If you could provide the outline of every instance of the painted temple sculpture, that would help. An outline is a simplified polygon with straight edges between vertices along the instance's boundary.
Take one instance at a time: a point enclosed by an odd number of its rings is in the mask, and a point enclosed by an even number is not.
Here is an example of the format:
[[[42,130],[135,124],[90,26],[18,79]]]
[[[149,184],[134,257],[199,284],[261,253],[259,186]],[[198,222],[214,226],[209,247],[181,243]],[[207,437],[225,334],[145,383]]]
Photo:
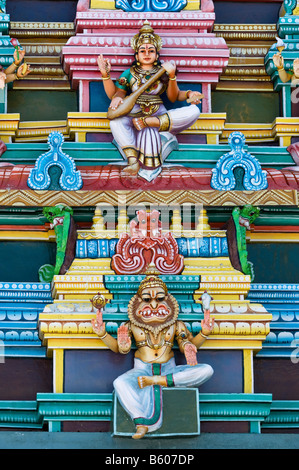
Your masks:
[[[205,303],[204,318],[201,322],[201,330],[194,338],[183,321],[178,320],[179,306],[173,295],[169,293],[166,285],[158,276],[148,275],[140,284],[137,293],[130,301],[128,307],[128,313],[129,321],[118,328],[117,339],[107,333],[103,322],[102,311],[98,310],[96,320],[92,320],[93,330],[108,347],[115,353],[127,354],[131,348],[133,338],[137,349],[134,360],[134,368],[117,378],[113,384],[119,400],[136,425],[136,432],[133,436],[134,439],[141,439],[146,433],[155,431],[161,427],[163,415],[162,387],[193,387],[201,385],[209,379],[213,373],[212,367],[206,364],[198,364],[196,356],[197,349],[201,346],[213,330],[214,322],[210,317],[209,301]],[[185,356],[187,365],[176,365],[172,348],[176,339],[180,350]]]
[[[56,261],[55,266],[47,264],[40,267],[39,272],[39,278],[41,282],[52,282],[54,275],[65,274],[70,267],[75,257],[77,234],[76,225],[73,218],[73,211],[70,207],[59,204],[54,207],[46,207],[43,209],[43,213],[50,223],[50,227],[54,228],[57,248],[56,249]]]
[[[75,22],[37,23],[35,32],[22,21],[13,21],[10,33],[23,44],[2,43],[3,68],[0,72],[0,107],[0,223],[0,251],[6,257],[5,246],[14,261],[22,253],[22,270],[3,265],[9,279],[0,279],[0,340],[5,345],[6,363],[0,367],[0,426],[55,431],[112,431],[112,436],[142,439],[198,435],[202,432],[262,433],[283,428],[299,430],[298,369],[291,360],[299,338],[299,286],[290,260],[296,260],[299,236],[299,142],[298,109],[291,99],[299,78],[299,0],[281,2],[286,10],[277,17],[278,2],[238,2],[217,0],[218,23],[212,0],[139,0],[81,0],[61,3],[56,15],[66,14],[65,5],[75,10]],[[44,119],[23,121],[24,109],[39,89],[35,112]],[[0,3],[0,29],[9,37],[4,1]],[[258,24],[257,14],[272,11],[272,23]],[[20,277],[30,263],[35,271],[28,280],[11,278],[17,273]],[[238,24],[242,12],[248,13],[248,23]],[[227,2],[232,10],[232,25],[225,10]],[[43,106],[49,95],[54,97],[50,107]],[[189,224],[185,224],[184,214],[190,213]],[[38,34],[43,47],[36,47]]]
[[[254,282],[254,268],[252,263],[247,259],[246,240],[246,231],[250,230],[250,226],[259,215],[260,209],[248,204],[242,208],[236,207],[232,210],[232,214],[226,225],[228,246],[230,260],[234,268],[246,274],[251,276],[251,281]]]
[[[197,119],[200,113],[198,106],[203,95],[199,92],[190,90],[184,91],[180,90],[176,81],[176,66],[170,62],[165,62],[161,65],[159,58],[159,52],[162,46],[162,39],[155,33],[149,22],[145,21],[139,32],[132,38],[131,45],[135,53],[135,60],[130,69],[123,72],[115,85],[110,76],[111,65],[108,59],[99,56],[98,63],[101,72],[106,94],[112,100],[109,109],[110,126],[115,142],[128,164],[123,171],[128,175],[139,175],[151,180],[160,173],[163,160],[163,142],[170,152],[169,141],[176,142],[175,135],[193,124]],[[186,107],[167,111],[163,103],[161,96],[165,91],[170,102],[181,101],[187,101],[192,104]],[[164,154],[164,159],[168,156]]]
[[[130,234],[126,233],[122,233],[116,247],[115,253],[112,257],[111,265],[113,270],[118,274],[142,274],[147,272],[152,268],[157,269],[160,274],[179,274],[183,271],[184,265],[184,258],[179,252],[178,245],[173,235],[170,231],[165,234],[162,231],[162,224],[160,220],[160,212],[156,210],[149,212],[140,209],[137,213],[137,222],[134,218],[130,223]]]
[[[25,53],[25,49],[19,46],[15,39],[15,43],[11,40],[15,48],[13,57],[14,59],[13,63],[5,69],[1,65],[0,70],[0,89],[4,88],[5,84],[18,80],[25,78],[30,72],[30,65],[24,62]]]

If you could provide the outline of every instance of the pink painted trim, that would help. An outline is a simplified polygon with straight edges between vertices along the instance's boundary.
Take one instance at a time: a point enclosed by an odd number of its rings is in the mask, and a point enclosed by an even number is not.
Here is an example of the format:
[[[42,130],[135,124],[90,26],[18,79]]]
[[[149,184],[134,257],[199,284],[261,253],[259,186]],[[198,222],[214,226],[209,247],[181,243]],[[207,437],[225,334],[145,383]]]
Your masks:
[[[89,112],[90,108],[90,98],[89,85],[89,81],[83,80],[81,80],[79,84],[79,111],[82,112]]]
[[[211,113],[211,87],[209,83],[202,83],[202,93],[203,93],[205,97],[202,101],[202,113]]]
[[[86,11],[89,9],[90,1],[91,0],[79,0],[77,6],[77,12],[81,12]]]

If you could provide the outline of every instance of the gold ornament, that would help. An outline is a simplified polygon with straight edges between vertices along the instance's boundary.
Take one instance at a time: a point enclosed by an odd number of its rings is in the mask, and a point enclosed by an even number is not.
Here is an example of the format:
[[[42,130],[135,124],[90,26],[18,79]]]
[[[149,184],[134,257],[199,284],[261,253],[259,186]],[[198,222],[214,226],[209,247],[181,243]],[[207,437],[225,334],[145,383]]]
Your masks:
[[[146,20],[143,25],[139,32],[131,39],[131,47],[135,50],[133,51],[137,52],[140,46],[144,44],[151,44],[155,47],[157,52],[161,49],[162,45],[162,41],[161,37],[154,33],[154,31],[149,22]]]
[[[99,310],[104,308],[106,304],[109,301],[101,294],[99,293],[95,295],[90,301],[95,308]]]
[[[140,283],[137,293],[140,297],[142,291],[147,288],[160,287],[164,290],[165,294],[169,293],[166,285],[158,276],[154,275],[149,275]]]

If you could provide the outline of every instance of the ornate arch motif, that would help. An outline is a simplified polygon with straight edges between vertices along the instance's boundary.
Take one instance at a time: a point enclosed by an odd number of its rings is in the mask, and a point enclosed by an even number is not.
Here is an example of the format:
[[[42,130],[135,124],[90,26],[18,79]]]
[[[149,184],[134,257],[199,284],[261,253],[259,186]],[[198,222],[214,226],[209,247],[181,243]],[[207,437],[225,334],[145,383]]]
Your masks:
[[[59,180],[59,185],[61,190],[78,190],[82,188],[83,183],[80,171],[77,171],[74,160],[62,151],[62,146],[64,139],[63,135],[56,131],[49,134],[48,141],[50,149],[47,153],[41,155],[37,160],[34,167],[30,172],[27,183],[30,188],[36,190],[45,190],[50,189],[51,179],[49,172],[51,167],[59,167],[62,171]]]
[[[267,175],[266,171],[262,170],[258,160],[243,148],[245,144],[245,136],[240,132],[233,132],[229,137],[228,142],[231,148],[231,151],[223,155],[218,161],[215,168],[212,171],[211,187],[216,190],[225,190],[227,191],[236,189],[236,179],[234,174],[234,170],[241,167],[245,172],[242,183],[245,190],[255,191],[268,188]]]

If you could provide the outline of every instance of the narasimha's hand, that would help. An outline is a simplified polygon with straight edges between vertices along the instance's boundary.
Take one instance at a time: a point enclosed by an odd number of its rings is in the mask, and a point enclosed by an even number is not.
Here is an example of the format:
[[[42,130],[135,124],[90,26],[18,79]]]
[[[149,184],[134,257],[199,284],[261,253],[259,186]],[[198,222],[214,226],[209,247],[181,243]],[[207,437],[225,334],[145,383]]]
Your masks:
[[[209,336],[213,330],[215,320],[213,316],[211,319],[210,314],[210,310],[204,310],[204,318],[201,322],[201,329],[202,333],[206,336]]]
[[[197,355],[196,357],[197,350],[196,346],[193,344],[188,342],[188,343],[185,344],[184,351],[185,356],[187,364],[191,366],[193,366],[197,365]]]
[[[122,353],[128,353],[131,347],[131,339],[129,335],[128,328],[129,327],[125,325],[121,325],[118,329],[117,333],[117,337],[119,352]]]
[[[105,324],[103,321],[103,317],[102,312],[101,310],[97,310],[96,319],[93,319],[91,320],[93,331],[100,337],[104,336],[106,332],[105,325]]]

